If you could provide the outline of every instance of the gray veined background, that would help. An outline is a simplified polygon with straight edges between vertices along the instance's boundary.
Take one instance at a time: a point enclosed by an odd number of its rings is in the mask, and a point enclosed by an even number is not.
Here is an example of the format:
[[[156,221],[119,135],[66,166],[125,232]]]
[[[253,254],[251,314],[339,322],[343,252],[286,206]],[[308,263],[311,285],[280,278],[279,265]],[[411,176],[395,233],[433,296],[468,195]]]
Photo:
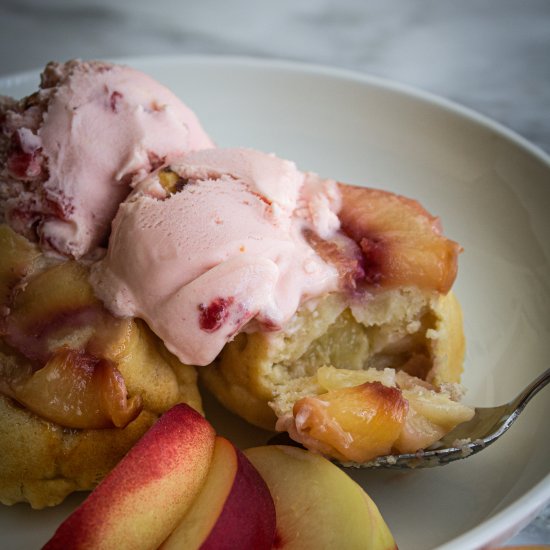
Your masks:
[[[159,54],[198,53],[286,58],[353,69],[407,83],[449,98],[489,116],[509,127],[549,152],[550,148],[550,2],[546,0],[290,0],[199,0],[0,0],[0,75],[40,67],[50,60],[65,60],[70,57],[97,58]]]

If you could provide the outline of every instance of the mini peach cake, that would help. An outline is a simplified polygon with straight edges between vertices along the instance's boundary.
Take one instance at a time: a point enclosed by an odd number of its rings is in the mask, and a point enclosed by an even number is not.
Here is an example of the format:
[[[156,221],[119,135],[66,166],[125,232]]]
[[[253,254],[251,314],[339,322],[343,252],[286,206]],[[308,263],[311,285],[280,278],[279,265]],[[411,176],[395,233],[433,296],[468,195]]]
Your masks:
[[[304,302],[293,317],[278,331],[243,331],[227,344],[211,364],[200,368],[200,375],[208,389],[229,409],[257,426],[284,431],[307,448],[345,463],[362,463],[393,452],[414,452],[433,444],[457,425],[471,418],[473,410],[459,402],[462,392],[460,384],[464,354],[464,340],[461,309],[451,288],[456,276],[460,246],[442,235],[439,222],[416,201],[384,191],[339,184],[341,202],[338,214],[340,229],[331,239],[325,240],[313,232],[306,235],[311,245],[323,259],[337,267],[342,282],[340,291],[327,293]]]
[[[201,411],[201,402],[196,383],[196,370],[179,362],[141,320],[114,318],[95,296],[88,282],[88,267],[83,263],[44,255],[37,246],[5,225],[0,225],[0,453],[0,502],[7,504],[26,501],[36,508],[58,504],[72,491],[91,489],[105,476],[164,411],[182,401]]]

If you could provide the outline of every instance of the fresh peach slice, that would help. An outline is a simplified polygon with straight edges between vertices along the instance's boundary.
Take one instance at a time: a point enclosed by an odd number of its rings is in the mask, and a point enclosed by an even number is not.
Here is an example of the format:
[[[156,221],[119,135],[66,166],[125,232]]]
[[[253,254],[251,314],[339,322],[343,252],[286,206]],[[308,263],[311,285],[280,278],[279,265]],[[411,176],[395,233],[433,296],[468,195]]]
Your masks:
[[[49,550],[70,548],[74,550],[156,549],[175,528],[201,490],[210,467],[215,441],[215,430],[201,415],[189,406],[182,404],[171,408],[139,441],[88,497],[80,507],[64,521],[44,548]]]
[[[341,184],[342,205],[339,215],[343,231],[360,245],[364,258],[365,281],[369,284],[377,285],[388,288],[406,285],[448,293],[457,274],[458,255],[461,249],[458,244],[444,237],[441,233],[438,219],[431,215],[416,201],[389,192],[361,187],[357,187]]]
[[[366,550],[385,550],[396,549],[395,541],[379,510],[362,488],[337,466],[319,455],[298,448],[286,446],[265,446],[246,450],[245,454],[266,481],[275,502],[277,523],[275,540],[272,548],[291,550],[308,550],[346,548],[360,548]]]
[[[293,412],[296,434],[291,428],[290,435],[308,447],[344,461],[365,462],[378,456],[390,453],[393,444],[398,437],[403,427],[407,413],[408,405],[400,390],[394,387],[389,387],[375,381],[352,387],[334,390],[314,397],[305,397],[294,403]]]
[[[276,524],[274,503],[266,483],[248,459],[228,439],[217,436],[211,466],[204,485],[193,505],[173,532],[160,548],[164,550],[188,549],[215,550],[221,548],[236,548],[260,550],[272,548]]]

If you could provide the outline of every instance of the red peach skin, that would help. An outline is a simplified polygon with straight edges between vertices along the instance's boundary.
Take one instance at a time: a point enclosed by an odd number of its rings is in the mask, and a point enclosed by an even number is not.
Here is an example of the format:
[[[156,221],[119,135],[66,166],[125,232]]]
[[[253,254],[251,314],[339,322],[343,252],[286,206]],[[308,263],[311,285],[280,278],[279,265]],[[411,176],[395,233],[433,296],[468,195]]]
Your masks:
[[[213,427],[197,412],[186,404],[180,404],[171,409],[152,427],[90,495],[78,509],[62,523],[52,538],[45,546],[44,550],[93,550],[156,549],[176,526],[201,489],[210,466],[216,437]]]
[[[211,467],[204,485],[192,507],[184,517],[182,521],[162,546],[161,550],[197,549],[204,550],[238,549],[270,550],[273,544],[276,526],[275,507],[271,494],[265,482],[258,472],[242,452],[226,439],[217,436]]]

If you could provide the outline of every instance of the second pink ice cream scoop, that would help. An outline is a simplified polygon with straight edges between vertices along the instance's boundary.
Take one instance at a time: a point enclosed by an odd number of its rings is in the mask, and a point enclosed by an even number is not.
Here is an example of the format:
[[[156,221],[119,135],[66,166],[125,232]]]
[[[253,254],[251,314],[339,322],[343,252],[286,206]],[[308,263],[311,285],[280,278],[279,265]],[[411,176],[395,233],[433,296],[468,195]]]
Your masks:
[[[293,163],[267,154],[245,149],[211,149],[188,154],[139,183],[130,197],[122,204],[114,221],[107,256],[94,267],[92,281],[99,296],[116,315],[142,317],[165,343],[167,347],[185,363],[203,365],[212,361],[228,341],[241,330],[277,330],[290,318],[304,300],[336,289],[340,283],[337,269],[318,255],[306,239],[307,232],[314,232],[324,239],[331,236],[340,229],[336,212],[339,206],[339,193],[335,182],[300,172]]]

